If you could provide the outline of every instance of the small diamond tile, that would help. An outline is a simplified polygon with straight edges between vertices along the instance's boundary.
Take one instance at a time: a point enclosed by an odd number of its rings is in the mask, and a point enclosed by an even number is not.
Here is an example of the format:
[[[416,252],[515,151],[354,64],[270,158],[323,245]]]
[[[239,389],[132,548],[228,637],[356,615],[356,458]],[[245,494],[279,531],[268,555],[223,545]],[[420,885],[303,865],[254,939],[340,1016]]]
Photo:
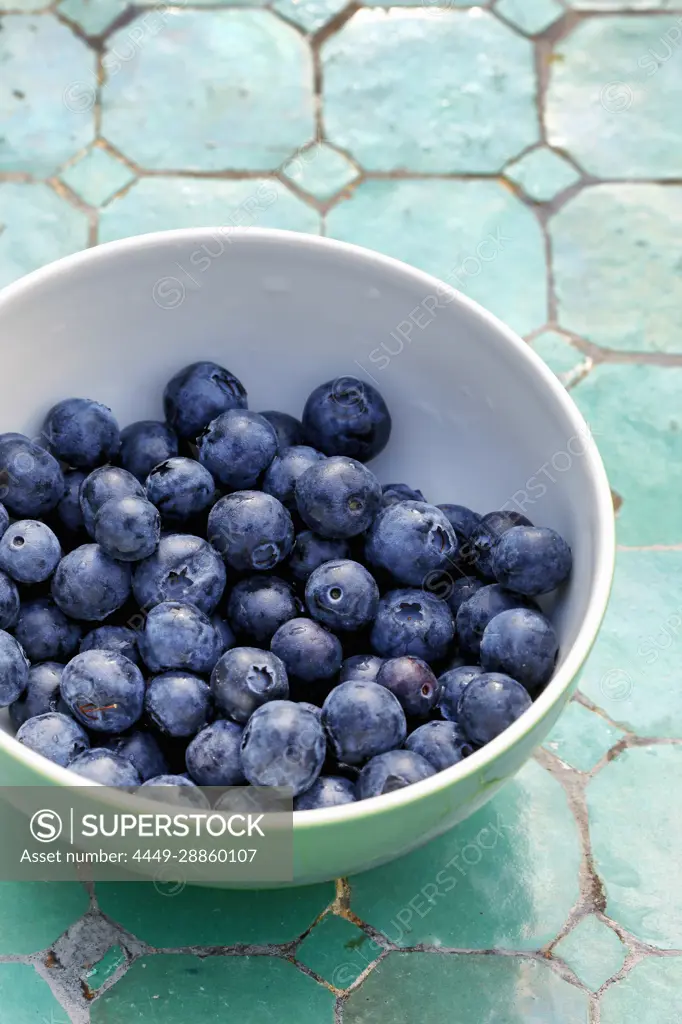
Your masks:
[[[325,25],[349,4],[349,0],[274,0],[273,9],[285,17],[299,25],[308,33],[314,33]]]
[[[556,0],[498,0],[493,9],[516,26],[522,31],[530,35],[538,34],[546,29],[565,13],[561,4]]]
[[[566,336],[555,330],[548,329],[532,339],[531,346],[565,386],[569,386],[581,375],[591,368],[593,361],[573,346]]]
[[[81,27],[86,34],[93,36],[97,36],[104,32],[129,6],[128,0],[61,0],[58,9],[61,13]]]
[[[61,172],[60,177],[71,189],[90,205],[97,207],[102,205],[123,187],[133,180],[135,175],[126,165],[101,147],[93,147],[79,160]]]
[[[505,176],[520,186],[529,197],[537,201],[544,202],[552,199],[563,190],[576,183],[580,178],[579,172],[566,160],[548,147],[544,146],[532,151],[505,169]]]
[[[335,195],[358,177],[359,171],[347,157],[325,143],[321,143],[295,154],[283,167],[283,174],[300,188],[320,200],[326,200]]]
[[[554,949],[554,953],[563,959],[585,985],[595,991],[622,968],[627,951],[617,934],[592,914],[581,920],[557,945]]]
[[[679,1004],[679,994],[682,989],[682,961],[681,957],[665,958],[648,957],[635,966],[624,979],[604,992],[600,1000],[600,1024],[623,1024],[627,1022],[654,1022],[658,1024],[679,1024],[680,1019]]]
[[[120,946],[112,946],[100,960],[90,966],[85,968],[81,976],[83,981],[91,992],[97,992],[102,986],[126,961],[126,955]]]
[[[351,985],[368,965],[374,961],[382,950],[367,934],[350,922],[334,914],[328,914],[313,929],[298,949],[296,955],[297,959],[338,988],[342,989]]]
[[[0,224],[4,228],[0,233],[0,288],[47,263],[85,248],[88,243],[88,221],[84,212],[76,209],[44,184],[0,183]]]
[[[0,1019],[8,1024],[69,1024],[68,1014],[58,1003],[47,984],[36,972],[32,966],[18,963],[1,963],[0,968]]]
[[[610,725],[598,714],[573,701],[567,707],[547,739],[543,744],[545,748],[565,762],[580,771],[589,772],[614,745],[625,736],[623,732]]]

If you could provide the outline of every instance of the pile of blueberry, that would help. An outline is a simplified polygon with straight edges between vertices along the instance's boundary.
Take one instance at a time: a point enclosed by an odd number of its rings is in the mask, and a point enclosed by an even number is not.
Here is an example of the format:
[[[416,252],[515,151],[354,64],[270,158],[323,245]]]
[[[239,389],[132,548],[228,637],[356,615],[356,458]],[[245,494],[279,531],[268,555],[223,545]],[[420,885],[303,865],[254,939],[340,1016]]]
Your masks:
[[[140,421],[121,431],[109,408],[88,399],[67,399],[50,410],[38,440],[15,433],[0,434],[0,698],[8,710],[20,743],[91,780],[117,786],[177,785],[194,788],[193,801],[206,799],[196,786],[290,786],[298,811],[333,806],[390,792],[446,769],[498,735],[524,712],[552,676],[559,648],[555,630],[533,599],[561,585],[571,570],[571,550],[555,530],[535,527],[522,515],[508,510],[479,515],[461,505],[430,505],[420,493],[402,484],[382,485],[365,464],[388,443],[392,419],[376,388],[348,376],[319,386],[308,398],[301,421],[281,412],[248,412],[246,390],[234,375],[212,362],[197,362],[175,375],[164,390],[165,422]]]

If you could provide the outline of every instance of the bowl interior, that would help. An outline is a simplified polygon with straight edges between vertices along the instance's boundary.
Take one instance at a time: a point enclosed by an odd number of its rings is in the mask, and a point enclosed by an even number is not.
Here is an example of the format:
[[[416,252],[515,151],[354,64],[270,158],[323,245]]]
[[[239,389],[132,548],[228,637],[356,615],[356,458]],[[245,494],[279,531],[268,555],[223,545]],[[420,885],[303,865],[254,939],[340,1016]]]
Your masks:
[[[122,425],[141,418],[162,418],[161,393],[171,373],[196,359],[216,359],[239,376],[248,390],[251,410],[278,409],[299,415],[309,391],[322,381],[351,374],[377,383],[394,417],[390,446],[371,466],[382,482],[402,481],[421,489],[430,501],[466,504],[482,512],[503,507],[519,509],[537,524],[555,526],[574,548],[574,571],[553,616],[560,633],[563,661],[577,640],[594,599],[596,578],[610,567],[611,528],[605,510],[606,484],[600,462],[577,409],[551,374],[522,341],[491,316],[426,275],[375,254],[322,239],[264,231],[229,233],[195,230],[140,237],[69,258],[8,289],[0,299],[0,330],[6,386],[0,408],[0,431],[15,430],[37,435],[44,413],[57,400],[71,396],[91,396],[111,406]]]

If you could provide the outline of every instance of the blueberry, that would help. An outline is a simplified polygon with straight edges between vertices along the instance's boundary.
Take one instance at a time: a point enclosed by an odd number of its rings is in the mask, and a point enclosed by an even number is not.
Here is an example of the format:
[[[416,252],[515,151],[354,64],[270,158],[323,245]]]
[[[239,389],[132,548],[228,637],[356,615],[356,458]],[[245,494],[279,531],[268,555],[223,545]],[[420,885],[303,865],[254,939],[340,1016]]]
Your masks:
[[[305,592],[306,603],[311,617],[336,631],[356,631],[369,625],[374,619],[379,601],[379,590],[375,580],[365,567],[354,561],[346,559],[330,561],[315,569],[307,581]]]
[[[23,602],[14,631],[15,636],[31,662],[53,661],[66,662],[77,652],[82,633],[80,625],[67,617],[50,598],[38,598]]]
[[[296,535],[294,547],[288,561],[289,570],[296,580],[306,581],[313,571],[325,562],[337,559],[345,559],[350,551],[347,541],[340,539],[330,539],[321,537],[309,530],[305,530]]]
[[[10,518],[8,513],[5,507],[0,502],[0,538],[4,533],[9,525]]]
[[[396,696],[407,716],[422,719],[428,718],[438,701],[440,689],[436,676],[426,663],[418,657],[404,656],[389,659],[382,664],[376,678],[378,684],[387,688]]]
[[[211,692],[207,683],[196,675],[178,671],[170,671],[154,677],[148,683],[144,698],[145,712],[150,721],[165,735],[177,738],[194,736],[207,725],[211,711]]]
[[[423,756],[410,750],[392,750],[373,757],[362,769],[357,784],[357,793],[360,800],[366,799],[393,792],[423,780],[435,774],[436,770]]]
[[[229,649],[235,646],[236,641],[234,633],[228,622],[216,614],[211,616],[211,621],[218,634],[220,643],[220,654],[224,653]]]
[[[254,576],[238,582],[233,589],[227,604],[227,616],[236,634],[248,637],[258,644],[269,645],[273,635],[282,624],[300,614],[302,607],[291,586],[279,578],[271,576]]]
[[[280,451],[289,447],[303,445],[304,441],[303,427],[300,421],[289,414],[276,411],[265,411],[260,414],[269,421],[276,433],[278,441],[278,446]]]
[[[519,682],[505,674],[497,673],[484,673],[471,681],[464,690],[459,702],[458,714],[459,722],[469,738],[474,744],[481,746],[491,741],[515,721],[530,707],[532,703],[527,691]]]
[[[307,709],[313,713],[321,720],[322,708],[316,705],[304,701],[300,701],[296,703],[298,703],[300,707]]]
[[[153,468],[164,461],[178,455],[178,439],[171,427],[160,421],[145,420],[136,422],[125,428],[121,433],[120,462],[123,467],[143,483]]]
[[[145,685],[140,669],[123,655],[111,651],[89,650],[75,656],[65,667],[61,682],[61,695],[71,714],[91,731],[100,732],[119,733],[136,723],[142,714]]]
[[[530,522],[525,516],[516,512],[503,510],[489,513],[483,516],[480,522],[470,535],[469,546],[471,550],[471,559],[482,578],[491,582],[495,580],[492,564],[494,550],[501,537],[510,529],[516,526],[532,526]]]
[[[485,628],[493,617],[504,611],[520,607],[527,607],[529,603],[527,599],[511,592],[496,584],[492,584],[484,587],[473,594],[471,598],[460,606],[456,618],[457,637],[461,653],[474,661],[479,660],[480,644]]]
[[[0,568],[18,582],[25,583],[34,583],[43,582],[51,576],[62,556],[61,545],[53,532],[44,522],[27,519],[16,522],[8,528],[0,540]]]
[[[346,456],[365,462],[376,456],[387,446],[391,429],[391,418],[387,407],[380,393],[370,384],[351,376],[334,379],[316,388],[310,395],[305,405],[302,420],[304,432],[308,443],[329,456]]]
[[[212,362],[200,361],[189,365],[175,375],[166,386],[163,397],[166,420],[181,438],[194,440],[207,425],[218,416],[228,410],[247,408],[247,392],[237,377],[224,368]]]
[[[136,770],[143,782],[155,776],[166,773],[168,769],[166,760],[156,739],[151,733],[140,730],[136,730],[128,734],[110,737],[105,743],[106,747],[130,762]]]
[[[93,782],[112,787],[127,787],[138,786],[141,781],[140,776],[130,760],[108,749],[102,747],[88,750],[76,757],[69,765],[71,770]]]
[[[196,810],[207,810],[210,806],[208,799],[199,787],[184,775],[162,774],[144,781],[140,788],[139,795],[145,799],[178,806],[192,808]]]
[[[0,437],[0,496],[10,514],[16,517],[39,518],[56,507],[64,494],[64,478],[58,462],[49,452],[21,435],[5,434]]]
[[[189,745],[186,752],[186,766],[191,777],[199,786],[240,786],[245,782],[241,764],[240,750],[243,730],[236,722],[220,720],[209,725],[196,735]]]
[[[496,546],[493,554],[492,569],[499,583],[515,592],[530,596],[540,595],[553,590],[569,576],[572,565],[572,556],[570,547],[557,532],[550,528],[517,526],[507,531]]]
[[[299,477],[296,484],[296,499],[298,511],[307,526],[322,536],[332,538],[349,538],[364,532],[372,523],[381,506],[381,487],[375,475],[359,462],[347,457],[336,457],[327,459],[312,466]]]
[[[27,687],[21,696],[9,706],[9,717],[16,730],[26,721],[39,715],[57,711],[60,693],[60,684],[64,665],[55,662],[48,661],[32,665],[29,671]]]
[[[288,510],[296,510],[295,485],[297,480],[307,469],[326,458],[323,454],[310,447],[304,446],[295,446],[279,451],[266,471],[262,483],[262,490],[276,497]]]
[[[372,564],[386,570],[401,584],[421,585],[435,573],[444,571],[457,560],[458,542],[454,531],[444,514],[435,506],[421,502],[405,501],[386,507],[377,517],[368,532],[366,548],[367,559]]]
[[[76,533],[84,529],[84,520],[80,502],[80,488],[88,474],[80,470],[73,470],[64,473],[64,493],[56,508],[56,514],[63,527],[72,533]]]
[[[100,626],[89,632],[82,640],[80,646],[80,652],[96,649],[113,651],[126,657],[135,664],[139,665],[140,660],[137,644],[137,635],[132,629],[122,626]]]
[[[406,749],[418,754],[431,764],[437,771],[441,771],[457,763],[472,753],[474,748],[465,733],[457,723],[450,721],[430,721],[421,726],[408,736],[405,745]]]
[[[211,687],[216,708],[237,722],[245,723],[256,709],[269,701],[285,699],[289,696],[287,672],[282,660],[270,652],[250,647],[236,647],[223,654],[216,664],[211,676]]]
[[[436,506],[444,513],[454,530],[460,546],[464,546],[480,523],[482,519],[482,516],[465,506],[454,504],[441,504]]]
[[[400,483],[382,485],[382,507],[386,508],[403,501],[410,501],[425,502],[425,498],[420,490],[411,488],[407,485]]]
[[[209,470],[219,485],[232,490],[243,490],[254,487],[277,453],[277,436],[272,426],[259,414],[240,409],[231,409],[213,420],[198,439],[200,461]]]
[[[409,654],[430,662],[444,657],[454,637],[454,623],[450,610],[444,601],[422,590],[416,589],[398,589],[386,593],[380,601],[371,636],[371,643],[375,652],[383,657],[391,658]]]
[[[23,723],[17,732],[16,739],[31,750],[64,767],[89,748],[90,744],[86,733],[80,725],[67,716],[53,711],[33,716]]]
[[[334,807],[351,803],[356,801],[354,784],[347,779],[340,776],[320,776],[310,788],[295,799],[294,804],[294,810],[303,811]]]
[[[290,620],[281,626],[273,636],[270,646],[271,650],[284,664],[288,674],[306,682],[313,682],[330,679],[338,672],[342,659],[342,648],[338,638],[318,623],[306,618],[301,617]]]
[[[94,537],[95,533],[95,518],[98,511],[106,502],[114,498],[134,497],[145,498],[145,492],[141,483],[131,474],[124,469],[114,466],[102,466],[89,474],[83,482],[80,489],[80,503],[85,527],[89,534]]]
[[[133,578],[133,594],[141,608],[150,608],[162,602],[171,600],[191,602],[207,614],[211,614],[215,609],[224,591],[226,579],[225,568],[221,558],[205,539],[183,534],[169,534],[162,537],[155,553],[135,567]]]
[[[6,630],[13,628],[18,618],[20,606],[20,599],[19,592],[13,580],[4,572],[0,571],[0,629]]]
[[[146,665],[153,673],[171,669],[183,669],[201,674],[207,674],[211,672],[220,656],[221,639],[207,615],[194,605],[189,603],[168,601],[155,606],[148,614],[138,641],[139,650]]]
[[[460,698],[466,686],[475,678],[484,673],[483,669],[478,666],[462,665],[445,671],[438,679],[440,693],[438,707],[444,719],[451,722],[458,722],[458,707]]]
[[[275,497],[258,491],[238,491],[220,499],[209,512],[207,534],[211,544],[222,556],[226,564],[240,572],[269,571],[290,554],[294,541],[294,528],[290,514]]]
[[[117,421],[108,407],[89,399],[73,398],[61,401],[48,412],[43,427],[43,436],[47,439],[50,451],[58,460],[78,469],[91,469],[108,462],[118,453],[120,446],[120,434]]]
[[[372,654],[366,655],[357,655],[349,657],[342,662],[339,677],[339,682],[345,682],[349,680],[353,680],[375,682],[379,670],[384,663],[384,659]]]
[[[26,689],[28,684],[30,665],[23,649],[17,640],[5,631],[0,630],[0,707],[6,707],[18,699]]]
[[[486,672],[500,672],[511,676],[527,688],[531,694],[543,687],[552,676],[558,655],[559,647],[558,639],[554,628],[547,618],[539,612],[523,608],[516,608],[499,614],[490,621],[484,632],[480,648],[481,665]]]
[[[325,758],[326,746],[324,731],[318,717],[298,704],[284,700],[276,700],[259,707],[252,715],[243,733],[241,751],[242,765],[245,777],[253,785],[290,787],[295,797],[311,787],[319,775]]]
[[[94,523],[94,536],[96,541],[109,556],[119,561],[130,562],[140,561],[148,557],[155,551],[160,539],[161,531],[161,524],[159,512],[148,500],[139,497],[129,496],[122,498],[113,498],[103,504],[97,512]]]
[[[473,577],[465,576],[457,578],[447,586],[447,592],[444,596],[453,614],[456,615],[460,607],[476,593],[486,585],[482,581]]]
[[[130,567],[113,560],[96,544],[87,544],[79,547],[62,558],[52,580],[52,596],[59,608],[68,616],[86,621],[101,621],[124,604],[130,595],[131,587]]]
[[[211,473],[197,461],[182,457],[176,457],[161,462],[152,469],[146,480],[146,489],[148,498],[158,509],[166,521],[181,523],[206,510],[216,500],[215,484]]]
[[[332,750],[338,761],[353,765],[361,763],[374,756],[402,745],[406,736],[406,722],[403,710],[398,700],[388,689],[372,682],[350,680],[336,686],[327,697],[323,706],[322,719]]]

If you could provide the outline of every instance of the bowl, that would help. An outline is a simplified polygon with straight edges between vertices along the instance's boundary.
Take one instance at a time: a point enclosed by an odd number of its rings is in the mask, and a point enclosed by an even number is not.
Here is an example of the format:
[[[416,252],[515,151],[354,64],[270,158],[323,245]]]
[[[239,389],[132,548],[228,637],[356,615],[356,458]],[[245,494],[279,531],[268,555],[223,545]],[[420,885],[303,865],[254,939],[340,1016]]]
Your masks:
[[[605,472],[589,429],[569,395],[529,346],[489,312],[433,277],[375,252],[323,238],[275,230],[185,229],[144,235],[90,249],[47,266],[4,290],[0,296],[0,331],[6,387],[0,407],[0,430],[37,434],[45,413],[55,401],[72,396],[90,396],[112,407],[122,426],[141,418],[160,418],[163,385],[180,367],[199,358],[221,362],[246,383],[251,410],[278,409],[299,415],[308,393],[321,382],[350,374],[376,383],[392,411],[393,433],[387,449],[370,465],[382,482],[402,481],[422,490],[431,503],[463,503],[483,512],[506,507],[523,512],[536,524],[557,528],[573,548],[574,566],[570,580],[547,606],[561,639],[561,653],[553,680],[524,715],[493,742],[455,766],[408,788],[360,803],[294,815],[294,884],[317,882],[375,867],[429,841],[474,812],[517,772],[551,730],[570,697],[599,628],[608,599],[614,564],[613,506]],[[0,732],[0,779],[4,785],[82,785],[74,775],[20,745],[12,736],[5,711]],[[85,784],[81,799],[97,809],[99,787]]]

